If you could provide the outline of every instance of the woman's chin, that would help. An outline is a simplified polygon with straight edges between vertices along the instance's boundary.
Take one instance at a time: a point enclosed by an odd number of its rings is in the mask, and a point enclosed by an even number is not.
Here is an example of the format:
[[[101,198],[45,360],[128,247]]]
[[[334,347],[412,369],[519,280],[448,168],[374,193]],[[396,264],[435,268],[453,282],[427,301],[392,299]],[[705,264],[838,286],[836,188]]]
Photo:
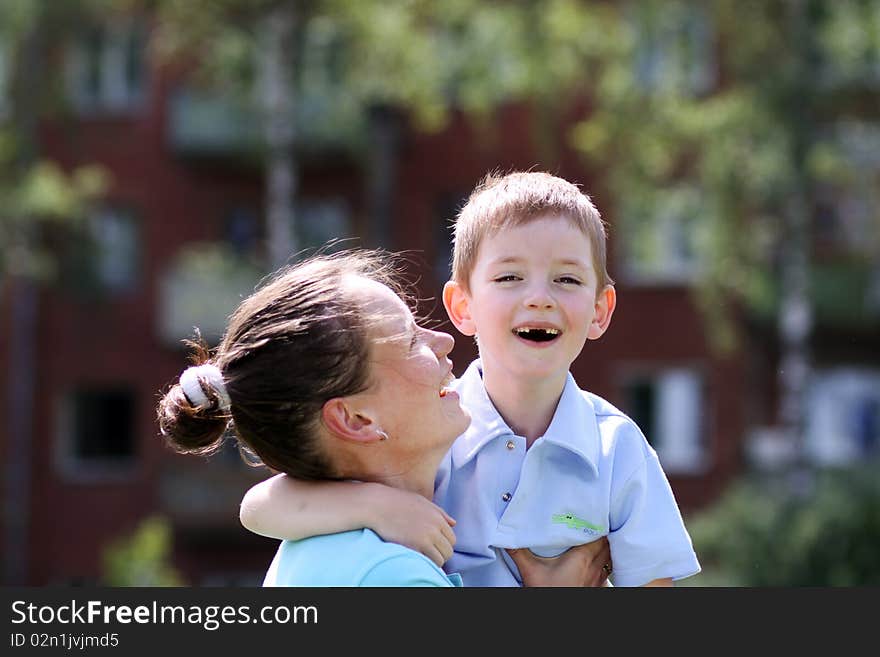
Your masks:
[[[471,422],[471,417],[468,411],[463,408],[459,407],[460,412],[454,422],[452,431],[454,431],[449,442],[450,447],[455,440],[467,430]]]

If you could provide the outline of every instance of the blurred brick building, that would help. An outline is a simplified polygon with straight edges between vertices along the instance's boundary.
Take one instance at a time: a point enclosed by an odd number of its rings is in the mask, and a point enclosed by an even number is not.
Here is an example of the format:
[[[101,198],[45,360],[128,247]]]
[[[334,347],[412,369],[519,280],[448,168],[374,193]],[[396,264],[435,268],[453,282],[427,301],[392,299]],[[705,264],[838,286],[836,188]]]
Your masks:
[[[98,43],[84,42],[71,57],[68,85],[74,112],[41,126],[43,152],[66,167],[96,161],[112,173],[111,189],[89,219],[85,236],[55,235],[63,275],[56,284],[41,287],[36,308],[34,411],[20,426],[29,427],[24,471],[4,489],[24,532],[16,540],[6,523],[2,558],[24,564],[19,580],[32,584],[96,582],[100,576],[102,552],[108,542],[131,532],[143,518],[158,513],[170,519],[174,532],[174,561],[188,582],[196,585],[258,583],[275,549],[275,542],[248,534],[237,522],[238,503],[244,491],[267,473],[244,466],[234,448],[207,460],[173,454],[159,438],[154,411],[159,394],[187,364],[181,341],[197,326],[215,340],[237,295],[246,294],[258,280],[253,270],[223,265],[224,252],[245,260],[263,249],[263,176],[252,146],[256,124],[224,99],[204,94],[144,57],[145,33],[134,23],[117,27]],[[581,114],[578,110],[538,143],[527,107],[501,110],[492,126],[477,128],[458,116],[439,134],[418,133],[394,111],[378,110],[359,128],[365,148],[352,149],[343,141],[315,137],[304,124],[297,150],[300,158],[298,213],[300,246],[311,247],[335,237],[355,237],[355,244],[410,251],[421,296],[437,298],[449,271],[451,218],[476,182],[489,170],[542,168],[583,185],[610,223],[610,271],[618,282],[619,304],[610,331],[599,342],[589,343],[573,369],[579,384],[614,402],[638,421],[659,454],[685,513],[711,502],[745,465],[744,442],[750,428],[770,422],[775,376],[772,326],[746,328],[745,335],[771,337],[726,358],[713,353],[689,290],[696,274],[692,256],[669,235],[668,259],[646,266],[629,257],[624,235],[618,234],[598,172],[585,170],[566,142],[567,129]],[[865,329],[830,362],[858,361],[877,340]],[[458,335],[453,358],[459,375],[476,352],[469,340]],[[200,250],[204,271],[193,265],[189,249],[205,242],[225,245],[225,251]],[[0,343],[4,373],[13,359],[11,341]],[[444,323],[442,306],[428,302],[424,309]],[[0,323],[9,326],[12,312],[4,296]],[[394,156],[390,163],[376,161],[379,149]],[[0,381],[8,407],[10,377]],[[16,443],[7,435],[3,452],[8,455]]]

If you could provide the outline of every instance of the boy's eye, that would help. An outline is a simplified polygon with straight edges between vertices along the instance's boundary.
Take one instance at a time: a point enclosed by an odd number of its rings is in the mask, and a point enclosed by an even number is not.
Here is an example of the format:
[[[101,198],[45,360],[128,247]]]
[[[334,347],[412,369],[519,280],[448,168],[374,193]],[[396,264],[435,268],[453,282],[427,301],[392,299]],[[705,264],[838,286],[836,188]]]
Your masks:
[[[512,274],[505,275],[499,276],[493,279],[494,282],[509,282],[521,280],[520,277]]]
[[[555,279],[559,282],[565,284],[569,284],[580,285],[582,284],[580,280],[576,278],[569,276],[562,276]]]

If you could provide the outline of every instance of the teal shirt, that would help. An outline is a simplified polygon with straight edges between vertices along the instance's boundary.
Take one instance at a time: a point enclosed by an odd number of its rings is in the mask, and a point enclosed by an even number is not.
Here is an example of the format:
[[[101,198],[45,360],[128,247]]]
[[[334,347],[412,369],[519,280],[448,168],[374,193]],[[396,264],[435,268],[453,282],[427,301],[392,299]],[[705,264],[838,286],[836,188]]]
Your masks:
[[[459,574],[448,575],[422,554],[398,544],[386,542],[368,528],[352,531],[311,537],[298,541],[282,541],[262,584],[268,587],[289,586],[296,587],[441,587],[462,586]]]

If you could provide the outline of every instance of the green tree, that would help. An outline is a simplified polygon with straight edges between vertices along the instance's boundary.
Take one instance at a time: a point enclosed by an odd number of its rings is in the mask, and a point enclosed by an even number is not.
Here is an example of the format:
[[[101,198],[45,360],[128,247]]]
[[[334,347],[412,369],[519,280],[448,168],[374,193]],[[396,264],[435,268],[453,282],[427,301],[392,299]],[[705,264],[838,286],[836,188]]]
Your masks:
[[[407,116],[419,129],[434,130],[443,126],[453,109],[483,121],[501,104],[536,99],[545,114],[565,105],[565,100],[586,89],[582,71],[584,36],[572,27],[584,9],[574,0],[484,3],[473,0],[406,0],[390,3],[379,0],[313,0],[305,3],[286,0],[202,0],[183,3],[166,0],[159,2],[159,41],[165,52],[195,54],[200,60],[199,72],[230,93],[246,98],[256,88],[263,113],[263,135],[266,170],[267,232],[273,265],[286,260],[298,248],[293,239],[293,201],[297,188],[297,135],[329,133],[348,138],[364,153],[374,230],[373,241],[387,246],[390,204],[401,115]],[[368,144],[356,144],[363,133],[372,137]],[[351,129],[368,125],[370,130]]]
[[[844,470],[829,470],[818,473],[814,487],[805,495],[796,495],[782,482],[754,477],[742,480],[732,487],[714,504],[689,518],[688,527],[704,572],[684,582],[685,586],[864,586],[880,584],[880,555],[874,547],[880,537],[880,480],[876,477],[877,461]]]
[[[574,130],[573,140],[590,162],[603,169],[616,206],[617,231],[640,257],[651,257],[651,233],[665,215],[679,218],[691,237],[701,265],[696,292],[716,347],[729,351],[737,342],[732,318],[741,309],[755,317],[774,318],[781,350],[779,427],[796,446],[802,432],[804,391],[810,370],[809,338],[816,320],[813,244],[814,227],[824,199],[856,196],[868,209],[860,243],[849,255],[862,268],[876,267],[880,230],[876,185],[878,159],[852,147],[852,134],[877,135],[880,108],[876,101],[880,60],[880,7],[875,0],[806,0],[745,3],[728,0],[663,2],[650,0],[592,7],[590,35],[596,39],[589,57],[595,111]]]
[[[172,542],[172,532],[167,520],[159,516],[145,518],[130,535],[116,540],[109,544],[103,552],[103,585],[125,587],[131,586],[170,587],[183,585],[183,579],[170,563]]]

